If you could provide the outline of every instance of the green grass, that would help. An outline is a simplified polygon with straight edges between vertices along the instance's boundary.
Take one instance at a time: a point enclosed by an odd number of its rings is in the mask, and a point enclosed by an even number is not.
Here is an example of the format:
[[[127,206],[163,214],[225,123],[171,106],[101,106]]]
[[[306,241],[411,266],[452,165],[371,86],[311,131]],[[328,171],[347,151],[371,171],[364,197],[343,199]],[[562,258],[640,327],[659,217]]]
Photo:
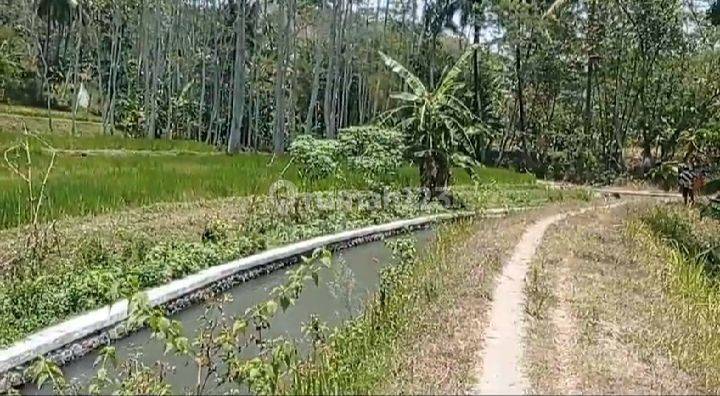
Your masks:
[[[711,260],[706,257],[694,255],[694,249],[718,244],[719,222],[700,219],[686,208],[661,208],[640,216],[629,224],[626,232],[630,241],[638,250],[637,255],[655,274],[653,281],[660,285],[668,303],[649,310],[654,315],[662,315],[666,318],[671,318],[672,326],[654,328],[658,334],[651,338],[654,347],[662,347],[677,366],[698,380],[698,386],[707,393],[716,393],[720,383],[720,281],[717,270],[717,256]],[[693,236],[687,237],[682,233],[689,225]]]
[[[47,109],[43,108],[32,107],[16,105],[0,104],[0,114],[6,114],[29,117],[35,117],[46,118],[48,114]],[[101,117],[82,110],[79,110],[76,116],[76,121],[84,121],[101,122]],[[51,110],[50,113],[54,119],[67,119],[72,120],[73,116],[72,112],[55,110]]]
[[[160,202],[189,201],[267,193],[274,182],[281,179],[286,179],[299,186],[300,182],[296,168],[290,165],[283,177],[281,173],[289,163],[286,157],[278,157],[271,165],[271,156],[259,154],[248,154],[237,156],[213,155],[181,155],[176,156],[154,157],[133,155],[125,156],[60,156],[46,186],[47,201],[42,220],[53,220],[68,216],[100,214],[128,207],[137,207]],[[0,172],[0,228],[8,228],[27,223],[30,215],[24,206],[27,199],[26,186],[5,169]],[[361,177],[348,172],[344,180],[334,178],[320,181],[312,186],[311,190],[350,189],[362,189],[367,187]],[[401,169],[394,183],[395,187],[418,186],[418,171],[411,166]],[[523,191],[514,194],[514,202],[529,203],[533,196]],[[47,163],[48,159],[45,155],[38,163]],[[37,182],[41,175],[36,169]],[[457,182],[468,182],[464,179]]]
[[[500,184],[535,184],[536,178],[533,174],[527,173],[519,173],[508,169],[500,168],[484,167],[476,170],[479,180],[486,182],[494,182]],[[467,172],[460,171],[456,173],[457,181],[463,184],[467,183],[469,179],[467,176]]]
[[[140,138],[136,139],[119,136],[94,135],[90,136],[74,136],[58,134],[38,135],[53,148],[64,150],[121,150],[154,151],[199,152],[212,153],[216,151],[213,147],[200,142],[184,140],[150,139]],[[22,135],[0,131],[0,147],[6,148],[22,141]],[[40,153],[43,146],[39,141],[31,140],[31,147],[33,152]]]
[[[655,234],[669,245],[681,252],[690,260],[695,260],[702,264],[707,277],[720,280],[720,222],[709,218],[701,218],[696,211],[690,211],[686,208],[677,206],[656,208],[645,214],[641,219]]]
[[[264,154],[245,154],[236,156],[187,154],[182,150],[212,152],[212,148],[196,142],[136,139],[106,136],[78,137],[49,135],[44,137],[55,148],[88,150],[99,149],[165,150],[179,151],[178,155],[161,157],[130,154],[126,155],[81,155],[60,153],[47,183],[47,203],[44,208],[42,220],[49,221],[69,216],[101,214],[129,207],[137,207],[160,202],[189,201],[267,193],[273,183],[283,178],[300,186],[300,181],[296,168],[291,166],[281,175],[288,164],[287,157],[274,157]],[[27,206],[27,187],[6,166],[0,169],[0,230],[28,223],[30,216]],[[533,176],[500,169],[484,168],[478,170],[478,179],[487,183],[506,184],[529,184],[534,182]],[[309,189],[316,190],[366,188],[366,184],[358,174],[345,172],[345,178],[333,178],[316,183]],[[50,154],[41,150],[41,145],[33,143],[32,148],[35,180],[38,185],[44,168],[49,163]],[[419,182],[418,170],[409,166],[400,170],[394,182],[395,187],[417,186]],[[17,136],[0,132],[0,147],[6,148],[17,142]],[[471,180],[466,171],[455,170],[455,184],[468,184]],[[518,200],[522,201],[522,193],[518,193]],[[10,157],[20,161],[23,157]]]
[[[56,130],[50,134],[44,110],[14,106],[0,106],[0,147],[2,151],[20,142],[24,124],[54,148],[60,150],[47,185],[47,202],[43,209],[42,220],[47,221],[69,216],[101,214],[128,207],[137,207],[160,202],[180,202],[266,193],[274,182],[282,178],[300,185],[297,169],[291,166],[281,175],[288,164],[287,157],[274,157],[264,154],[245,154],[232,157],[224,155],[203,155],[219,153],[211,146],[193,141],[154,139],[132,139],[121,136],[103,136],[97,123],[78,123],[79,136],[71,136],[70,131],[71,122],[67,118],[68,113],[54,112]],[[4,165],[0,169],[0,230],[26,224],[30,218],[27,202],[27,186]],[[477,170],[477,179],[483,182],[507,185],[527,185],[535,182],[534,176],[502,169],[482,168]],[[314,190],[367,188],[366,183],[355,172],[343,172],[345,177],[335,177],[316,183],[308,188]],[[30,140],[36,188],[52,156],[40,141]],[[408,166],[400,170],[393,184],[394,187],[418,186],[419,182],[418,169]],[[454,184],[469,184],[473,181],[467,172],[459,169],[454,172]],[[10,156],[13,161],[25,161],[22,156]],[[522,194],[517,194],[518,201],[523,201]]]
[[[0,113],[0,131],[14,133],[22,133],[26,127],[29,130],[39,134],[48,134],[53,133],[66,134],[70,134],[72,130],[72,121],[69,119],[61,118],[53,119],[53,129],[51,132],[48,120],[45,118],[40,118],[33,116],[27,116],[3,113]],[[101,135],[103,132],[102,124],[96,122],[78,121],[76,125],[78,135],[87,136]]]

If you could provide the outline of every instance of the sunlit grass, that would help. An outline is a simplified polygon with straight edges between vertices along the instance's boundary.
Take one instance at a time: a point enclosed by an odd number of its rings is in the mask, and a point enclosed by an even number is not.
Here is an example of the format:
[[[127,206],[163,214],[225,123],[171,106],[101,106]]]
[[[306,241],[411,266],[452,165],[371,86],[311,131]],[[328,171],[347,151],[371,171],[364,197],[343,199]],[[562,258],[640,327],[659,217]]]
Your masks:
[[[180,202],[267,193],[274,182],[283,179],[301,186],[297,170],[287,157],[264,154],[246,154],[230,156],[219,153],[212,147],[198,142],[157,139],[133,139],[116,136],[97,135],[77,137],[64,134],[44,134],[42,139],[59,152],[46,187],[47,198],[42,211],[41,220],[47,221],[59,219],[69,216],[101,214],[129,207],[137,207],[162,202]],[[28,187],[4,165],[0,170],[0,230],[28,223],[31,216],[27,208]],[[502,169],[481,168],[476,170],[475,180],[488,184],[529,186],[535,182],[534,176]],[[359,173],[346,169],[338,174],[305,187],[310,190],[365,189],[368,185]],[[31,149],[36,190],[51,159],[50,150],[39,141],[31,140]],[[394,188],[419,186],[419,173],[415,167],[409,165],[400,169],[391,184]],[[3,151],[20,142],[20,135],[0,130],[0,147]],[[453,178],[455,184],[472,184],[470,173],[456,168]],[[509,193],[516,203],[532,202],[534,197],[523,192]],[[9,157],[11,161],[23,163],[25,158],[17,152]]]
[[[37,117],[46,118],[48,114],[48,110],[44,108],[32,107],[17,105],[0,104],[0,114],[8,114],[29,117]],[[77,121],[88,121],[101,122],[101,117],[90,113],[86,111],[79,109],[75,117]],[[58,119],[72,119],[74,115],[70,111],[50,110],[51,117]]]
[[[655,328],[654,345],[666,348],[669,356],[686,372],[699,380],[698,385],[711,393],[720,386],[720,282],[712,261],[697,255],[696,248],[717,244],[712,235],[703,236],[704,232],[694,232],[691,228],[720,229],[718,222],[702,224],[694,214],[683,208],[661,208],[629,224],[627,234],[633,245],[638,247],[637,253],[640,260],[652,269],[667,298],[668,303],[658,308],[656,313],[672,319],[673,326],[666,328]],[[687,231],[693,235],[684,235]]]

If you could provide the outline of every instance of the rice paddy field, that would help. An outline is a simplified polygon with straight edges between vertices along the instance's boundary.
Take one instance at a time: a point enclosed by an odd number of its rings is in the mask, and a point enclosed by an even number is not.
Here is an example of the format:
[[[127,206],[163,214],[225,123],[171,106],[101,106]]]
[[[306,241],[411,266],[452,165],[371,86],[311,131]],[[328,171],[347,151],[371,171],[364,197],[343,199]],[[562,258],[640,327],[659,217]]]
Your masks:
[[[253,153],[231,156],[217,152],[214,148],[197,142],[155,139],[132,139],[119,136],[90,135],[75,136],[65,133],[46,134],[38,133],[45,143],[30,139],[31,165],[34,195],[38,194],[44,173],[51,161],[53,150],[56,154],[53,167],[48,177],[45,191],[46,201],[42,208],[41,221],[48,221],[81,215],[93,215],[162,202],[183,202],[266,193],[272,184],[281,179],[300,185],[298,173],[287,157]],[[28,184],[10,169],[8,161],[26,172],[28,168],[26,153],[16,145],[23,143],[24,138],[21,134],[0,129],[0,147],[7,158],[0,158],[0,230],[29,223],[31,216],[27,206],[29,194]],[[528,187],[536,182],[533,176],[501,169],[483,168],[476,171],[480,180],[490,183],[524,185]],[[362,189],[367,187],[363,179],[351,172],[347,171],[307,187],[311,190]],[[419,185],[418,172],[413,166],[406,166],[400,170],[393,183],[395,187],[410,187]],[[456,184],[466,184],[471,181],[466,171],[458,170],[454,174]],[[7,151],[14,147],[19,149]]]

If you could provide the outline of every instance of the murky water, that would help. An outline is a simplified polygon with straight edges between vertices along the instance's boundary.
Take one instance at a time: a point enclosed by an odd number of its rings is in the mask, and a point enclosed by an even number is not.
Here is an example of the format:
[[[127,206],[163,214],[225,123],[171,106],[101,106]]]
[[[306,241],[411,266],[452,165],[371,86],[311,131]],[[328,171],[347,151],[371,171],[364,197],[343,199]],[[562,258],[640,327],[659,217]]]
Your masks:
[[[343,250],[334,255],[332,268],[321,270],[319,288],[309,281],[295,306],[290,306],[286,312],[279,311],[271,323],[271,327],[263,336],[272,338],[280,336],[290,339],[302,340],[301,324],[308,321],[311,314],[315,314],[330,327],[336,326],[343,321],[359,314],[369,294],[377,290],[379,283],[379,268],[391,264],[391,253],[382,240]],[[134,355],[148,366],[160,360],[175,367],[167,380],[172,384],[174,393],[183,393],[195,386],[197,373],[196,365],[172,354],[164,355],[164,343],[150,338],[149,330],[142,330],[114,343],[121,362]],[[270,290],[285,282],[287,278],[284,269],[243,283],[227,292],[232,296],[232,301],[223,306],[227,316],[244,313],[247,308],[267,300]],[[66,378],[78,384],[84,384],[81,388],[83,392],[87,391],[88,379],[96,374],[97,368],[93,366],[98,354],[94,352],[62,368]],[[199,304],[177,314],[173,318],[181,321],[186,334],[192,337],[201,325],[200,319],[206,311],[205,305]],[[433,230],[422,230],[409,235],[415,239],[418,253],[422,254],[435,235]],[[27,386],[21,392],[29,394],[42,394],[51,390]],[[212,394],[223,393],[224,389],[209,385],[205,392]],[[258,351],[250,348],[245,350],[248,356]]]

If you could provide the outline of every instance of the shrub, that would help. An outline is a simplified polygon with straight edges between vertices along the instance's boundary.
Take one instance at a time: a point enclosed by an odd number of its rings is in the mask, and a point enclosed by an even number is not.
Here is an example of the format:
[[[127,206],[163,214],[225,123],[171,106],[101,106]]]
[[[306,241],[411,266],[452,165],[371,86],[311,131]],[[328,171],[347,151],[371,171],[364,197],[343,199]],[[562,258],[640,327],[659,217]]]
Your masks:
[[[298,172],[302,181],[307,184],[315,182],[337,173],[339,166],[337,158],[338,154],[339,143],[335,140],[323,139],[317,139],[310,135],[301,135],[294,140],[289,149],[292,159],[298,166]]]
[[[403,163],[403,156],[405,151],[404,138],[400,132],[392,129],[371,126],[359,128],[353,127],[342,130],[339,136],[340,150],[349,170],[360,171],[369,187],[375,189],[388,184],[397,175],[397,171]]]

